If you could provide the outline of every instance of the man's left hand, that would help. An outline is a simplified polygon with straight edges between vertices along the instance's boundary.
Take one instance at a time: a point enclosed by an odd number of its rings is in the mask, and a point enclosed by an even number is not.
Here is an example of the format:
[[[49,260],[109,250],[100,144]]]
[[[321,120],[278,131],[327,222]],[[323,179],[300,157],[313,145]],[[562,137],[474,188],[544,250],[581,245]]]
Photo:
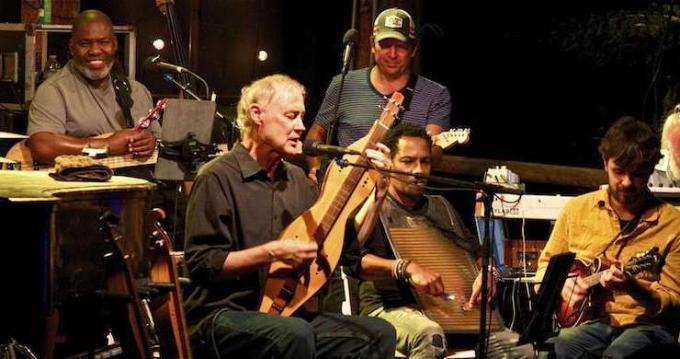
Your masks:
[[[150,131],[146,130],[141,130],[143,131],[139,131],[128,139],[128,152],[133,154],[133,156],[142,158],[151,156],[155,149],[156,144],[156,140],[154,135]]]
[[[610,290],[624,289],[629,282],[629,278],[623,271],[621,262],[617,260],[613,262],[609,268],[604,271],[600,278],[600,283],[603,288]]]

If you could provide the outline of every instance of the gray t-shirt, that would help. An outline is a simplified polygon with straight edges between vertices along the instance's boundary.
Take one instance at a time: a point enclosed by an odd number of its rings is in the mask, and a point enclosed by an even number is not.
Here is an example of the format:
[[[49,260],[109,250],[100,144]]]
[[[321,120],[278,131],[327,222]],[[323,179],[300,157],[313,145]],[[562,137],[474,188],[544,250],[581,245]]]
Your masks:
[[[67,135],[80,138],[84,138],[117,131],[125,127],[125,118],[122,110],[116,101],[114,88],[110,79],[102,88],[93,88],[76,69],[72,60],[67,65],[48,79],[39,87],[31,104],[29,111],[28,135],[40,132],[48,132]],[[132,116],[135,121],[147,114],[152,105],[152,96],[146,87],[137,81],[131,80],[131,96],[134,103],[131,109]],[[150,129],[156,137],[160,137],[160,125],[156,122],[152,122]]]

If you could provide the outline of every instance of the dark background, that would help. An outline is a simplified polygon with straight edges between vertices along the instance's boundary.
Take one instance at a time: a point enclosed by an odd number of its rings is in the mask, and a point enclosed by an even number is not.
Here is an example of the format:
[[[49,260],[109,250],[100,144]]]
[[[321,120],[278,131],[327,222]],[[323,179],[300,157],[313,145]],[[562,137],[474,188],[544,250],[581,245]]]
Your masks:
[[[594,167],[601,166],[596,151],[597,142],[609,124],[622,115],[638,116],[657,128],[664,115],[676,102],[680,60],[678,52],[678,25],[680,8],[669,1],[557,0],[548,2],[446,1],[423,0],[411,2],[422,39],[417,64],[420,73],[449,87],[453,98],[453,124],[472,127],[471,143],[467,146],[450,149],[448,153],[467,156]],[[205,78],[216,93],[222,113],[232,114],[241,87],[256,78],[275,72],[286,73],[301,81],[308,89],[308,113],[306,121],[310,125],[330,79],[339,71],[342,52],[342,36],[351,25],[352,1],[218,0],[201,0],[198,63],[191,68]],[[165,38],[167,48],[159,53],[169,62],[174,62],[167,37],[166,22],[151,0],[81,0],[81,9],[96,8],[110,14],[115,24],[135,25],[137,29],[137,79],[148,86],[156,97],[176,94],[175,89],[163,81],[160,75],[143,69],[142,60],[158,52],[150,46],[154,38]],[[19,2],[2,0],[0,21],[17,21]],[[176,0],[176,6],[186,43],[189,11],[188,0]],[[262,47],[270,54],[267,62],[256,61],[256,53]],[[395,1],[378,1],[381,10]],[[371,1],[358,1],[364,6]]]

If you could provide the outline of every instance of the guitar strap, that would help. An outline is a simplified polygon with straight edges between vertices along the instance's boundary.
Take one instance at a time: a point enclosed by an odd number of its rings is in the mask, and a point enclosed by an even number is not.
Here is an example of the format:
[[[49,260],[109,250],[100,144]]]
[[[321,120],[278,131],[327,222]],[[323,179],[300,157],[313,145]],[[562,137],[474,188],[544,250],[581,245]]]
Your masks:
[[[416,83],[417,85],[418,75],[412,73],[405,87],[399,91],[403,94],[404,98],[402,104],[404,111],[410,111],[410,104],[415,91]]]
[[[125,123],[124,127],[130,128],[136,126],[131,114],[131,107],[133,106],[134,102],[131,97],[131,87],[129,81],[125,75],[123,70],[118,61],[115,61],[114,65],[111,71],[112,82],[115,91],[116,101],[123,111],[123,114],[125,119]]]
[[[607,250],[621,237],[626,235],[632,232],[636,227],[645,211],[644,207],[643,209],[638,212],[635,217],[624,226],[612,239],[604,249],[600,252],[600,256],[604,255]],[[620,255],[623,249],[628,243],[628,239],[626,239],[621,245],[614,258],[618,258]]]

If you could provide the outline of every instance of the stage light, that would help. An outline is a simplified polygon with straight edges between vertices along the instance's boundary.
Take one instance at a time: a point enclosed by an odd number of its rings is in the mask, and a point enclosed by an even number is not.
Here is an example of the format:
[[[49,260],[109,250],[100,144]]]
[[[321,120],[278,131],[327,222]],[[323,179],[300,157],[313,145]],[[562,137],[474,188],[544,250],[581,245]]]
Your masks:
[[[163,40],[159,38],[159,39],[154,40],[152,44],[155,49],[160,51],[161,50],[163,49],[165,45],[164,40]]]
[[[266,51],[262,50],[261,49],[258,53],[258,57],[257,55],[258,60],[262,61],[266,61],[268,58],[268,53]]]

